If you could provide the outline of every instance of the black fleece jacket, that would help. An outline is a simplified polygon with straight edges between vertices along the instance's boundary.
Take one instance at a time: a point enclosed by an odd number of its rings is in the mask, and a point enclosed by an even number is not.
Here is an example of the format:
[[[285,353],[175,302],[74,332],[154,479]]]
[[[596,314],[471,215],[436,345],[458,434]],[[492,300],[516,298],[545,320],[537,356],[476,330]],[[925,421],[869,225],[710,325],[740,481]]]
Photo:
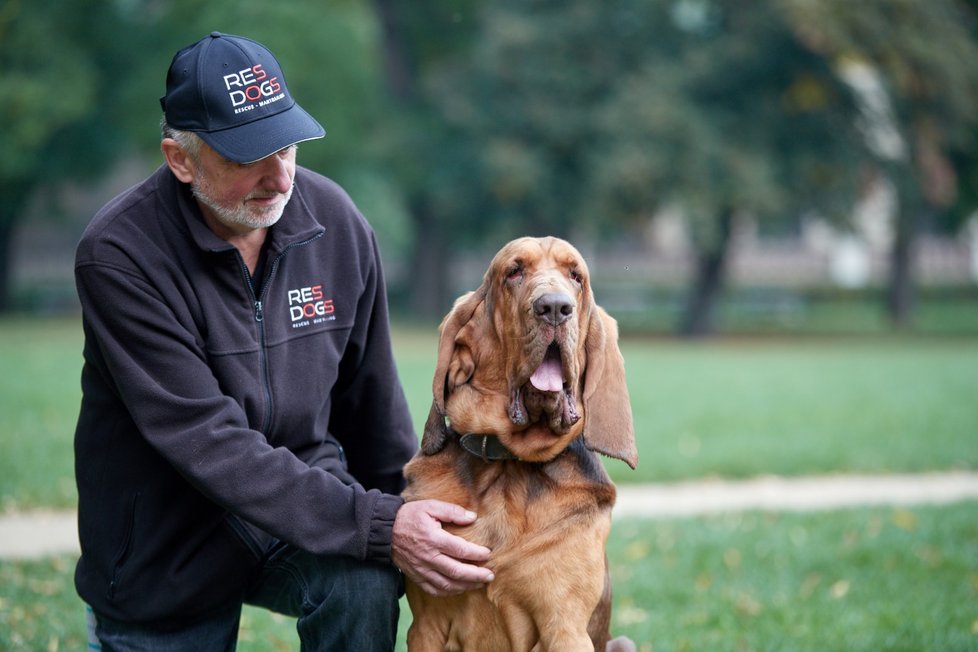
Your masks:
[[[95,216],[78,245],[75,269],[85,334],[82,401],[75,439],[81,555],[76,571],[76,590],[96,611],[114,619],[167,626],[194,621],[241,598],[274,538],[313,552],[389,562],[392,526],[403,486],[402,468],[418,445],[392,357],[384,281],[374,234],[346,194],[333,181],[297,167],[293,195],[278,223],[269,232],[263,283],[253,283],[238,251],[207,229],[189,189],[164,166],[143,182],[116,198]]]

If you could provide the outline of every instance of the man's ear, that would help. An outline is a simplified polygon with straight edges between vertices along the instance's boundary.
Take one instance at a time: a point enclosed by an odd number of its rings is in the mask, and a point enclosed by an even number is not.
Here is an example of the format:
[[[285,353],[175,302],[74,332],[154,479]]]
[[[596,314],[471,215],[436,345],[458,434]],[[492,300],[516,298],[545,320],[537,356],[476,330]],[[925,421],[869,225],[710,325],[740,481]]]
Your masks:
[[[183,183],[191,183],[195,175],[195,168],[193,160],[190,157],[180,146],[177,141],[171,138],[164,138],[161,142],[161,150],[168,166],[176,177]]]

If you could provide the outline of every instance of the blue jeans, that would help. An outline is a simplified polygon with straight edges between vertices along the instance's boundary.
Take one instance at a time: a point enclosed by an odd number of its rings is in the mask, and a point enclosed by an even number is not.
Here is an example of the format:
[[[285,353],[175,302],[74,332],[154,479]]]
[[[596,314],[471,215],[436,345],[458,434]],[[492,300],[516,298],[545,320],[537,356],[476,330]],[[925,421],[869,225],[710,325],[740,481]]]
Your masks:
[[[317,556],[282,543],[274,549],[243,602],[297,618],[297,626],[302,652],[394,650],[399,612],[398,599],[403,589],[400,573],[393,566],[336,556]],[[231,652],[235,650],[242,604],[232,604],[225,611],[205,621],[177,631],[159,631],[151,628],[113,621],[96,614],[96,632],[103,652]]]

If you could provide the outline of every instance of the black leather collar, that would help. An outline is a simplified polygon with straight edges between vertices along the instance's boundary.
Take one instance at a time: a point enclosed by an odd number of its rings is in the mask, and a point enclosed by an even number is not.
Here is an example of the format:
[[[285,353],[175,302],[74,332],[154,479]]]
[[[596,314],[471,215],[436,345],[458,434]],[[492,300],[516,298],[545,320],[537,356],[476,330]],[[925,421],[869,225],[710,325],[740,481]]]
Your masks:
[[[518,460],[519,458],[506,448],[499,440],[498,436],[486,434],[467,433],[460,436],[459,442],[463,449],[486,462],[492,461],[513,460]]]

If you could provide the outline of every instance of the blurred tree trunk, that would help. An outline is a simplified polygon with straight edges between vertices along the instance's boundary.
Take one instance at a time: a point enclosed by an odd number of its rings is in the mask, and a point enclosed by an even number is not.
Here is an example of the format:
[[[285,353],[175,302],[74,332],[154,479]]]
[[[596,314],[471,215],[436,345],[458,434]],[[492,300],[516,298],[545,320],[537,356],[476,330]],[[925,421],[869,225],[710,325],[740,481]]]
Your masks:
[[[407,48],[405,42],[406,36],[397,9],[398,3],[391,0],[373,0],[381,28],[385,78],[388,90],[397,101],[403,103],[411,103],[416,95],[416,83],[414,74],[409,63]]]
[[[3,200],[0,204],[0,314],[12,310],[12,296],[11,287],[13,279],[13,239],[19,222],[27,203],[30,184],[26,183],[11,182],[0,184],[0,196]]]
[[[724,281],[733,225],[733,209],[725,209],[719,216],[717,224],[717,233],[709,245],[698,251],[695,274],[686,306],[679,329],[679,334],[684,337],[701,337],[713,334],[716,329],[716,311]]]
[[[409,307],[415,316],[439,319],[450,306],[444,302],[448,299],[447,266],[450,261],[448,253],[448,245],[441,230],[431,218],[431,214],[423,204],[424,199],[413,201],[410,209],[416,229],[414,250],[411,258]]]
[[[802,38],[811,47],[836,62],[836,68],[859,100],[864,138],[876,162],[886,168],[900,195],[891,260],[891,274],[886,296],[886,306],[893,328],[909,328],[914,308],[915,252],[924,219],[931,219],[954,204],[957,191],[957,174],[950,157],[955,150],[972,149],[978,98],[978,41],[975,30],[978,6],[975,0],[932,0],[928,2],[796,2],[785,4],[796,26],[805,26]]]
[[[897,219],[891,261],[891,276],[887,296],[887,305],[891,326],[898,330],[911,328],[916,304],[916,271],[919,241],[925,225],[934,223],[940,215],[955,204],[959,190],[958,174],[947,152],[946,136],[938,120],[926,114],[917,119],[912,128],[913,163],[899,166],[893,174],[898,181],[899,195],[899,213]]]
[[[430,210],[425,190],[421,188],[409,188],[408,208],[414,227],[414,250],[411,256],[409,275],[409,306],[412,313],[420,317],[439,318],[445,309],[444,305],[446,290],[445,270],[449,259],[448,248],[436,220]],[[393,0],[373,0],[380,25],[386,83],[391,96],[398,107],[407,116],[417,110],[418,96],[418,82],[416,68],[412,65],[409,41],[400,11],[409,11],[404,5]]]
[[[12,258],[12,241],[14,228],[13,222],[0,217],[0,313],[8,312],[11,308]]]
[[[908,329],[912,324],[915,301],[914,269],[919,218],[918,213],[912,206],[901,209],[901,213],[896,222],[896,231],[891,256],[891,267],[887,299],[887,306],[890,323],[893,328],[899,330]]]

